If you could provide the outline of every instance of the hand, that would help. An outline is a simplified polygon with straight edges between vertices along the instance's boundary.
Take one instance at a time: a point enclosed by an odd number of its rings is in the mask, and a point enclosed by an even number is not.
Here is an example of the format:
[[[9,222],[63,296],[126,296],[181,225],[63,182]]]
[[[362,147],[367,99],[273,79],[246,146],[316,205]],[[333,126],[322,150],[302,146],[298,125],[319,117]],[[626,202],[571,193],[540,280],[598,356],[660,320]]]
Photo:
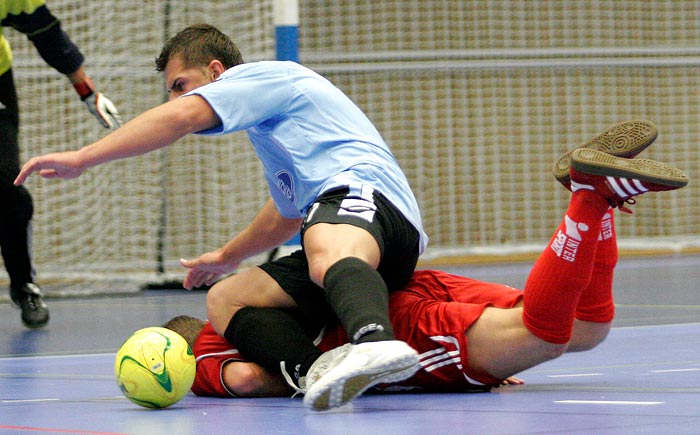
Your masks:
[[[78,177],[85,169],[78,155],[78,151],[66,151],[68,152],[53,153],[35,157],[26,162],[14,182],[15,186],[23,184],[27,177],[31,174],[38,171],[39,175],[44,178],[58,178],[69,179]]]
[[[190,290],[193,288],[202,286],[204,284],[209,286],[216,282],[220,276],[234,271],[238,266],[238,264],[231,264],[218,252],[210,252],[203,254],[196,259],[192,260],[181,259],[180,262],[182,266],[189,269],[183,283],[184,288]]]
[[[116,108],[112,102],[104,94],[95,91],[91,93],[86,97],[83,100],[89,110],[105,128],[117,128],[122,125],[122,121]]]
[[[525,383],[524,380],[521,379],[514,376],[510,376],[502,381],[500,385],[521,385]]]

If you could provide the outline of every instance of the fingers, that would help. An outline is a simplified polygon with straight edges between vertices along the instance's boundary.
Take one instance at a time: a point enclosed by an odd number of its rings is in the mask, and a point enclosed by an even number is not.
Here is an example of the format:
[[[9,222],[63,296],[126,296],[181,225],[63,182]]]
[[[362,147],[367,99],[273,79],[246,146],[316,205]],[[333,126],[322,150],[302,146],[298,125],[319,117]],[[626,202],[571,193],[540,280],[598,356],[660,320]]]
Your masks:
[[[16,186],[22,185],[28,177],[30,175],[34,172],[41,169],[41,162],[36,158],[31,159],[24,165],[15,179],[13,183]]]
[[[105,128],[111,128],[116,129],[122,125],[122,120],[114,104],[103,94],[97,93],[95,102],[96,108],[96,116]]]
[[[512,376],[505,379],[501,382],[501,385],[521,385],[525,383],[524,380],[521,379],[514,376]]]
[[[192,282],[189,278],[189,274],[188,274],[183,281],[182,286],[187,290],[192,290],[192,289],[194,286]]]
[[[187,274],[183,282],[183,287],[188,290],[192,290],[193,288],[200,287],[203,285],[211,286],[216,282],[218,278],[218,274],[215,274],[202,271],[199,271],[195,269],[191,269]]]
[[[182,266],[187,268],[191,268],[195,266],[195,262],[181,258],[179,261]]]
[[[180,259],[180,264],[184,267],[189,269],[187,274],[183,282],[183,287],[189,290],[193,288],[202,286],[203,284],[212,285],[218,278],[218,274],[198,268],[201,262],[197,260],[192,260]]]
[[[206,253],[193,260],[180,259],[180,264],[184,267],[188,269],[187,274],[183,282],[183,287],[190,290],[194,287],[199,287],[205,285],[210,286],[214,284],[224,275],[230,271],[228,266],[220,261],[215,253]]]

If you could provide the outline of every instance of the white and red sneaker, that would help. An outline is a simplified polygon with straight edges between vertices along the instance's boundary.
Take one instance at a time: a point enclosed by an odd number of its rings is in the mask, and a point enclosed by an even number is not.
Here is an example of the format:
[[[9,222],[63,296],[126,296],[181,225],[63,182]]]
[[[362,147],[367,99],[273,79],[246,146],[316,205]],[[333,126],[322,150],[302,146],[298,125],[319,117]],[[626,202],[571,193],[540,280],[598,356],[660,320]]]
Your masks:
[[[654,142],[658,134],[658,129],[653,122],[645,120],[634,120],[620,122],[609,127],[597,136],[577,148],[585,148],[598,150],[617,157],[632,158],[636,156]],[[570,182],[569,172],[572,154],[574,150],[570,150],[559,158],[552,166],[552,173],[557,180],[570,190]]]
[[[634,204],[634,197],[649,192],[674,190],[684,187],[688,182],[688,177],[683,171],[661,162],[647,159],[631,159],[616,157],[598,150],[582,148],[574,151],[571,155],[570,184],[573,192],[583,189],[592,190],[604,197],[612,207],[616,207],[625,212],[633,213],[624,203]]]

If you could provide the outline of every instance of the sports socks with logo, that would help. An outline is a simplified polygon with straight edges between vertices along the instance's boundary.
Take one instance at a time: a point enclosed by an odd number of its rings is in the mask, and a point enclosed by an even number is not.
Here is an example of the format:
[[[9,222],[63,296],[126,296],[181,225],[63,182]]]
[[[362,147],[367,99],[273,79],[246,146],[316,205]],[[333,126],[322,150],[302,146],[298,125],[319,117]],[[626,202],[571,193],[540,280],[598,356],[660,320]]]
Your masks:
[[[571,337],[574,318],[584,289],[589,289],[592,279],[598,244],[598,239],[601,234],[602,220],[610,206],[603,197],[592,191],[581,190],[573,193],[567,210],[563,220],[544,251],[539,257],[529,275],[525,285],[524,296],[523,322],[529,331],[536,336],[550,343],[561,344],[567,343]],[[585,300],[589,308],[599,303],[588,291]],[[597,278],[596,286],[604,285]],[[581,312],[587,311],[581,307]]]
[[[575,315],[576,319],[590,322],[603,323],[612,322],[615,311],[612,291],[614,271],[618,257],[618,251],[614,221],[614,209],[610,208],[601,221],[601,231],[596,250],[593,269],[589,285],[581,292]]]
[[[394,340],[394,334],[388,313],[388,289],[381,275],[367,263],[357,258],[349,257],[341,260],[332,265],[325,274],[324,285],[327,300],[354,344],[373,341]]]

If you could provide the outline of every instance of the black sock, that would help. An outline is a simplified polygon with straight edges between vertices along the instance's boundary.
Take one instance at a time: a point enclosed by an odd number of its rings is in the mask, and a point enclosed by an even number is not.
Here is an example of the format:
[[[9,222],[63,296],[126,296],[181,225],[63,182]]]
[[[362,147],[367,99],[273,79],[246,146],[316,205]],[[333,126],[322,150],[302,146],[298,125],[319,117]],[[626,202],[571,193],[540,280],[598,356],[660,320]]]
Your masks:
[[[388,289],[380,274],[367,263],[357,258],[349,257],[339,261],[331,266],[327,271],[324,280],[324,286],[327,298],[330,305],[346,330],[352,342],[357,343],[372,341],[393,340],[394,336],[388,313]]]
[[[251,307],[244,307],[236,312],[232,318],[224,334],[225,338],[238,349],[241,354],[250,361],[257,363],[269,371],[280,372],[280,362],[284,361],[285,369],[298,386],[299,377],[305,376],[312,364],[323,352],[313,344],[313,339],[309,337],[300,323],[291,313],[280,309]]]

